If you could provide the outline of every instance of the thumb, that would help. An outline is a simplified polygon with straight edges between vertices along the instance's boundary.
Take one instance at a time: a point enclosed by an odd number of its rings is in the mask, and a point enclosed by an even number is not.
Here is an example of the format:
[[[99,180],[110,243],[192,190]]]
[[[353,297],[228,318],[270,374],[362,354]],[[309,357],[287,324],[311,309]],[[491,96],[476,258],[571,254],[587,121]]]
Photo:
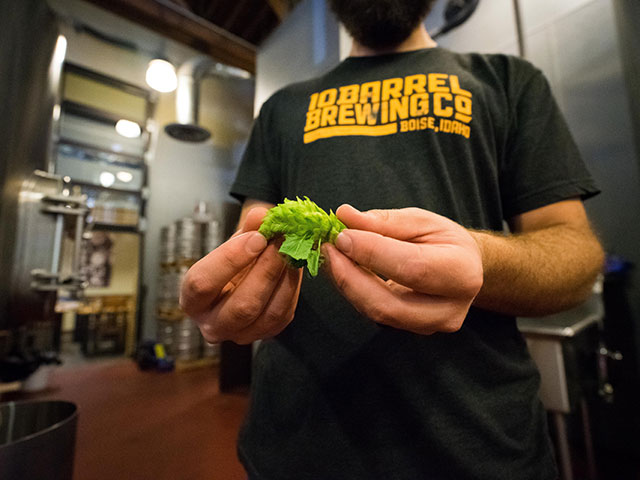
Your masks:
[[[193,315],[210,307],[212,301],[218,297],[226,285],[240,272],[257,258],[267,246],[267,240],[259,233],[254,231],[241,234],[230,239],[204,257],[191,267],[184,278],[181,287],[180,304],[185,313]]]
[[[419,237],[425,233],[425,222],[433,222],[433,217],[438,216],[423,209],[414,208],[394,209],[375,209],[362,212],[351,206],[346,204],[341,206],[337,209],[336,214],[341,221],[350,229],[362,230],[377,233],[384,236],[406,241],[411,241]]]

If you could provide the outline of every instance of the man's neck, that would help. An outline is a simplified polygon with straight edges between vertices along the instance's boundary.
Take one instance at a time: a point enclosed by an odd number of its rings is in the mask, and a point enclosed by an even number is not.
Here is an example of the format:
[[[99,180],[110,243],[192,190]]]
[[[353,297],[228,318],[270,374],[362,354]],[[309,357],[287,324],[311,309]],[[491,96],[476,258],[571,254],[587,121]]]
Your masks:
[[[375,49],[362,45],[355,40],[353,40],[350,56],[372,56],[392,53],[396,53],[436,47],[438,45],[429,35],[423,23],[420,23],[418,27],[414,30],[408,38],[400,44],[394,47],[381,49]]]

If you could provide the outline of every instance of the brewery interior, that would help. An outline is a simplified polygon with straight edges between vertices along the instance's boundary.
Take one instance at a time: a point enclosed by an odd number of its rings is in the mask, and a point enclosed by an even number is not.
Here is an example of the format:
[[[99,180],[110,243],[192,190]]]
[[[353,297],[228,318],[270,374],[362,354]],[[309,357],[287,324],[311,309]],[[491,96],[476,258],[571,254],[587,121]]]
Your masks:
[[[260,106],[279,87],[323,73],[348,55],[350,40],[322,0],[21,0],[0,2],[1,119],[0,140],[0,271],[0,478],[67,478],[246,479],[236,455],[235,440],[249,402],[252,346],[206,343],[194,322],[181,311],[178,301],[180,282],[189,267],[232,235],[242,206],[228,194]],[[544,319],[517,319],[542,378],[541,399],[547,408],[561,479],[640,479],[640,281],[636,267],[640,262],[640,55],[640,4],[635,0],[438,0],[425,25],[441,46],[456,51],[500,52],[524,57],[545,72],[586,163],[603,192],[585,205],[608,256],[591,298],[577,309]],[[29,417],[22,437],[10,431],[19,414]],[[12,476],[28,463],[34,465],[26,476]]]

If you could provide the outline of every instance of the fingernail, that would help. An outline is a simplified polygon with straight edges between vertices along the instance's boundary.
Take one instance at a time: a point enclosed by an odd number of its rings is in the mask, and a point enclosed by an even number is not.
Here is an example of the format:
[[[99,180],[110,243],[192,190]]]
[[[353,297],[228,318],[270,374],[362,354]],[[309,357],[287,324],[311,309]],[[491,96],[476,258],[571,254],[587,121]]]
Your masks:
[[[356,212],[360,212],[360,210],[359,210],[350,204],[344,204],[344,206],[351,209]]]
[[[251,234],[251,237],[247,241],[245,247],[248,253],[254,255],[259,253],[265,249],[267,245],[267,241],[263,235],[257,232]]]
[[[347,255],[351,252],[352,246],[352,240],[347,233],[348,232],[343,231],[337,236],[335,243],[336,247],[342,252]]]

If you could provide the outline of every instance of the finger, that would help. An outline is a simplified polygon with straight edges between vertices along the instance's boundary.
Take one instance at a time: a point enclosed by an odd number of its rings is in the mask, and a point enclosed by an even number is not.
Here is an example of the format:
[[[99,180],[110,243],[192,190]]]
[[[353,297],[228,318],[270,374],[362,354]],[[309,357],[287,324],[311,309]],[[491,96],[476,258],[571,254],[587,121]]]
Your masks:
[[[352,260],[343,254],[331,244],[327,244],[322,247],[325,258],[325,268],[334,282],[338,290],[349,300],[358,300],[358,296],[354,293],[361,290],[355,287],[356,282],[362,285],[363,289],[370,292],[382,292],[384,295],[386,289],[384,280],[377,276],[373,273],[357,266]],[[362,306],[362,304],[367,302],[356,301],[352,301],[357,310],[366,315],[367,305]]]
[[[467,287],[465,279],[471,275],[465,269],[464,259],[467,254],[463,249],[453,245],[434,245],[418,244],[398,240],[371,232],[347,229],[340,233],[335,242],[336,247],[355,262],[383,276],[420,292],[438,295],[456,296],[466,292]]]
[[[334,280],[338,289],[353,305],[362,314],[379,323],[425,335],[436,331],[453,332],[460,328],[470,305],[470,301],[457,301],[442,297],[423,294],[403,286],[390,282],[386,283],[373,274],[358,266],[336,249],[328,245],[326,251],[328,272]]]
[[[233,339],[236,343],[243,344],[247,344],[259,339],[270,338],[280,333],[293,320],[299,295],[302,278],[302,269],[294,269],[287,266],[283,272],[280,280],[272,296],[259,317],[250,325],[236,334]]]
[[[213,309],[211,318],[216,324],[216,329],[226,333],[236,332],[243,329],[254,322],[262,313],[277,287],[283,272],[287,267],[278,253],[277,245],[271,244],[267,248],[248,271],[240,283],[227,293]]]
[[[441,229],[445,223],[451,223],[446,218],[426,210],[415,208],[372,210],[362,212],[346,204],[339,207],[336,212],[337,216],[348,228],[376,232],[385,236],[407,241],[417,241],[427,235]]]
[[[268,209],[263,207],[255,207],[249,211],[243,225],[243,231],[258,230],[262,222],[268,211]]]
[[[253,262],[267,246],[267,240],[258,232],[248,232],[230,239],[204,257],[191,267],[185,276],[181,286],[180,306],[188,315],[194,315],[207,309],[219,295],[226,284],[245,268]]]
[[[234,237],[243,233],[254,230],[258,230],[264,218],[268,211],[268,209],[263,207],[255,207],[248,212],[246,217],[243,223],[242,227],[235,232],[232,237]]]
[[[243,281],[243,280],[251,270],[255,262],[246,267],[241,271],[237,275],[231,279],[227,286],[225,286],[225,289],[233,289]],[[271,244],[269,245],[274,245],[279,249],[284,239],[276,239],[267,243]],[[281,254],[280,257],[285,264],[286,262]]]

